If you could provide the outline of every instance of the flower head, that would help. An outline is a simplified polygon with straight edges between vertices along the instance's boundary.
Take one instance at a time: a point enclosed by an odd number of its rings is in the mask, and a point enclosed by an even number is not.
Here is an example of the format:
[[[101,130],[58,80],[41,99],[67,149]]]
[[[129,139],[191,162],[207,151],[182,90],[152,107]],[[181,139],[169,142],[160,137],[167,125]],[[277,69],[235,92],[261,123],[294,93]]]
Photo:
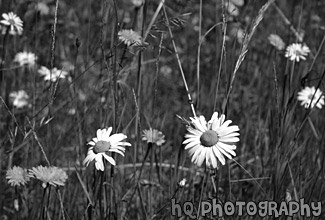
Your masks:
[[[60,78],[66,78],[68,74],[68,72],[61,70],[56,69],[58,68],[52,68],[54,69],[50,70],[47,68],[43,66],[41,66],[41,67],[38,71],[38,73],[44,76],[44,80],[46,81],[50,81],[55,82]]]
[[[152,143],[158,145],[156,146],[161,146],[164,142],[165,144],[165,136],[162,132],[155,129],[150,128],[149,130],[143,130],[142,139],[143,141],[147,141],[147,143]]]
[[[110,156],[106,153],[110,152],[114,152],[124,156],[125,148],[125,146],[131,146],[131,144],[123,141],[127,138],[127,136],[121,133],[110,135],[112,131],[112,127],[110,127],[106,129],[98,129],[97,132],[97,137],[93,138],[88,144],[92,146],[88,149],[88,151],[87,155],[83,162],[84,165],[88,166],[91,161],[95,160],[95,166],[97,170],[105,171],[104,170],[104,166],[103,159],[105,159],[110,163],[115,166],[117,164],[116,163],[113,157]]]
[[[215,112],[207,123],[204,116],[194,118],[190,118],[192,125],[187,127],[188,132],[185,136],[186,140],[182,143],[186,145],[185,149],[189,150],[189,155],[192,156],[192,162],[200,166],[201,166],[204,160],[205,160],[207,167],[211,168],[218,168],[218,160],[223,166],[225,163],[225,156],[230,159],[232,159],[232,156],[236,156],[235,150],[236,148],[235,142],[239,142],[238,134],[239,128],[235,125],[229,126],[232,121],[230,120],[225,121],[225,115],[222,114],[219,118],[217,112]]]
[[[15,167],[8,169],[6,175],[6,179],[8,179],[8,183],[13,186],[16,186],[25,185],[30,179],[28,175],[27,170],[18,166],[13,166]]]
[[[36,5],[36,10],[40,12],[41,15],[48,15],[50,10],[47,4],[42,2],[38,2]]]
[[[1,24],[8,26],[9,30],[9,34],[13,35],[18,34],[20,35],[22,33],[23,29],[23,22],[17,15],[12,12],[7,13],[3,13],[2,16],[4,19],[0,21]]]
[[[270,44],[276,48],[278,50],[283,50],[285,48],[285,44],[284,42],[281,38],[281,37],[275,34],[270,34],[268,38]]]
[[[119,40],[121,41],[128,46],[129,46],[133,45],[138,46],[142,45],[142,37],[136,32],[131,29],[127,30],[128,29],[125,29],[118,32]]]
[[[139,7],[143,5],[144,4],[144,0],[131,0],[132,3],[135,7]]]
[[[301,60],[299,59],[306,60],[306,57],[310,51],[309,47],[305,45],[303,45],[299,43],[294,43],[290,45],[286,48],[285,57],[289,58],[292,61],[296,60],[296,62],[298,62]]]
[[[33,168],[29,170],[29,175],[32,177],[34,177],[39,180],[43,182],[42,185],[43,188],[46,188],[48,184],[52,185],[53,186],[64,186],[65,183],[68,178],[68,177],[65,171],[60,168],[53,166],[49,167],[39,166],[37,167],[33,167]]]
[[[20,52],[15,55],[14,61],[18,63],[20,66],[24,66],[26,65],[30,67],[33,67],[35,65],[37,58],[37,57],[34,53],[28,52],[27,52],[23,51],[25,52]]]
[[[227,10],[230,16],[234,16],[235,17],[239,15],[239,11],[238,7],[240,7],[244,5],[244,0],[228,0],[230,1],[225,1],[225,7]]]
[[[320,110],[324,104],[324,96],[320,89],[318,89],[316,90],[314,86],[312,87],[305,87],[302,91],[298,92],[298,96],[297,99],[302,103],[300,104],[306,108],[314,108],[315,104]]]
[[[185,186],[187,180],[185,179],[187,178],[183,178],[178,184],[180,188],[181,186],[181,188]]]
[[[9,96],[12,100],[12,103],[14,107],[18,108],[22,108],[29,105],[28,101],[29,97],[25,91],[23,90],[18,90],[20,91],[15,91],[10,93]]]

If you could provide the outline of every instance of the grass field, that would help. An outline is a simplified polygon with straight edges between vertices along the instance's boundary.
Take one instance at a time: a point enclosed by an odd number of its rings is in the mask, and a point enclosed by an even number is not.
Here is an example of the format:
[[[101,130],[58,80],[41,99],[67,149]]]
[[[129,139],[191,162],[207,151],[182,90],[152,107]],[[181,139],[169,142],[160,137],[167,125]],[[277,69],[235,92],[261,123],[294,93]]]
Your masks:
[[[320,0],[305,1],[283,0],[244,1],[240,0],[189,1],[185,0],[105,0],[71,1],[49,0],[0,0],[0,124],[0,220],[23,219],[83,219],[87,220],[104,219],[298,219],[324,219],[325,186],[324,181],[325,144],[324,83],[325,2]],[[245,207],[241,215],[237,206],[236,212],[228,214],[226,209],[219,218],[209,204],[215,202],[221,205],[239,202],[257,202],[272,201],[276,204],[306,203],[310,205],[309,215],[300,211],[291,214],[277,208],[265,215]],[[191,205],[182,210],[186,202]],[[264,210],[257,204],[257,210]]]

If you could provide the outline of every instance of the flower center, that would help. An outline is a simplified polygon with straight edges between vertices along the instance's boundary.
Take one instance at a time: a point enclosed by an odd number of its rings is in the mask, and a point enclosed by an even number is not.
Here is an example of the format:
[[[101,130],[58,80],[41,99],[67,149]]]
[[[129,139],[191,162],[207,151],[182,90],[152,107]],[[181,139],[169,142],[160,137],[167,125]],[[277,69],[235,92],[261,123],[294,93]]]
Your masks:
[[[308,97],[309,101],[310,100],[313,98],[313,94],[309,94]],[[315,99],[315,98],[314,97],[314,99]]]
[[[200,142],[201,142],[203,146],[208,147],[210,147],[216,144],[219,140],[218,135],[215,131],[211,130],[208,130],[206,131],[202,134],[200,138]]]
[[[10,24],[11,25],[15,25],[15,21],[13,19],[9,19],[8,21]]]
[[[110,142],[104,141],[98,141],[95,145],[93,149],[93,151],[95,154],[100,153],[101,153],[105,152],[109,150],[111,146]]]

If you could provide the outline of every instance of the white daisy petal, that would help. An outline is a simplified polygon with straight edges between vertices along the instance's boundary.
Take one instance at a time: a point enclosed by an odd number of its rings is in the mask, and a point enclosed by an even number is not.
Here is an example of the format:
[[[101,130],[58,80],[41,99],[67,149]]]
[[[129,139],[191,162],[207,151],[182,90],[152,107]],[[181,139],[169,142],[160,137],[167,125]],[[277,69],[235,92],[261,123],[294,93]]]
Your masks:
[[[215,155],[218,159],[222,165],[225,165],[225,158],[224,157],[216,146],[212,147],[212,148]]]
[[[185,149],[188,149],[196,145],[200,144],[200,141],[198,140],[193,141],[195,140],[193,140],[185,146]]]
[[[116,166],[116,164],[115,160],[111,157],[105,154],[103,154],[103,155],[107,161],[109,161],[112,165]]]

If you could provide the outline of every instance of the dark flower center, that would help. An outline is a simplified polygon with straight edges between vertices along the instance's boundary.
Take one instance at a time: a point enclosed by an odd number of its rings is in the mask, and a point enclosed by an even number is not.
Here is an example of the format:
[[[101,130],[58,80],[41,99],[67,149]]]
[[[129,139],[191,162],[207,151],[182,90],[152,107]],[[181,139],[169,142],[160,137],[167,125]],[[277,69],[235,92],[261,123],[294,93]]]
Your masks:
[[[211,130],[208,130],[206,131],[201,135],[200,140],[201,144],[206,147],[210,147],[218,143],[219,139],[218,135],[215,131]]]
[[[93,151],[95,154],[100,153],[101,153],[105,152],[109,150],[111,146],[110,142],[104,141],[98,141],[95,145],[93,149]]]
[[[11,25],[15,25],[15,21],[13,19],[9,19],[8,21],[10,24]]]
[[[309,94],[308,97],[308,99],[312,100],[310,99],[312,99],[314,95],[313,94]],[[315,98],[314,97],[314,99],[315,99]]]

